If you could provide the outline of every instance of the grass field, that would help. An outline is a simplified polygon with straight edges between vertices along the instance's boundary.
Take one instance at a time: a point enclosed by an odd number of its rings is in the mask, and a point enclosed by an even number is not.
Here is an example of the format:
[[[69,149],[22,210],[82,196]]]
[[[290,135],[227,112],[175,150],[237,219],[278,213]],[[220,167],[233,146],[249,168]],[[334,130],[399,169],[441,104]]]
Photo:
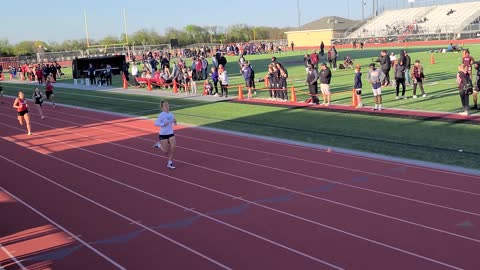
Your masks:
[[[180,122],[196,125],[225,129],[325,145],[347,148],[388,155],[474,168],[478,168],[477,158],[480,153],[478,141],[479,126],[471,124],[420,120],[360,114],[329,112],[313,110],[242,104],[227,102],[210,103],[185,99],[169,99]],[[426,92],[431,96],[424,99],[395,101],[392,87],[385,89],[384,104],[385,108],[404,108],[455,112],[460,110],[460,102],[455,83],[456,66],[460,63],[461,54],[435,54],[436,65],[429,64],[430,57],[429,48],[408,48],[412,61],[419,59],[424,65],[427,78]],[[56,88],[58,101],[62,103],[156,118],[160,97],[119,94],[107,92],[86,91]],[[295,52],[277,56],[279,61],[287,67],[290,75],[289,86],[293,85],[301,91],[305,91],[305,72],[302,61],[304,52]],[[336,94],[331,98],[335,103],[349,104],[351,97],[350,91],[353,83],[353,70],[338,70],[333,73],[332,91]],[[339,50],[340,58],[350,55],[365,67],[364,74],[371,59],[377,57],[379,49],[359,51]],[[247,56],[255,69],[257,78],[264,77],[266,67],[270,61],[270,55]],[[232,85],[243,84],[236,62],[237,58],[229,58],[227,66]],[[13,95],[20,89],[25,90],[30,97],[32,86],[2,84],[6,94]],[[367,105],[373,103],[369,88],[365,89],[365,101]],[[469,46],[473,56],[480,55],[480,46]],[[411,87],[406,92],[411,96]],[[116,79],[116,84],[120,86],[120,81]],[[400,48],[392,50],[399,53]],[[307,97],[299,95],[299,99]]]

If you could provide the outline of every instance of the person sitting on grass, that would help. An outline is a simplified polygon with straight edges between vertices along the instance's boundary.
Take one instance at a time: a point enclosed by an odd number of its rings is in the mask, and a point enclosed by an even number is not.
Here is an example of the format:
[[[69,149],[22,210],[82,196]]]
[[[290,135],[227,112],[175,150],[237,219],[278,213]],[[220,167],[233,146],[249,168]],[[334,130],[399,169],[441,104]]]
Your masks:
[[[204,92],[205,95],[213,95],[213,86],[209,79],[207,79],[205,80],[204,89],[205,89]]]

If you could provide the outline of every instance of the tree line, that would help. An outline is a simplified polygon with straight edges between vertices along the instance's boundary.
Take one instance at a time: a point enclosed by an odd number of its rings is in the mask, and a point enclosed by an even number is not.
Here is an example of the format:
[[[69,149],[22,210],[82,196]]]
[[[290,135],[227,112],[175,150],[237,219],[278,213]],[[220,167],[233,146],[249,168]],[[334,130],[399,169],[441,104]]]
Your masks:
[[[286,38],[284,32],[290,30],[287,28],[267,27],[263,26],[256,27],[243,24],[233,25],[227,27],[215,26],[200,26],[191,24],[186,26],[182,29],[168,28],[163,35],[153,29],[149,29],[145,28],[128,35],[122,34],[119,36],[107,36],[100,40],[89,40],[90,46],[99,45],[104,46],[118,44],[127,44],[128,38],[128,45],[133,45],[137,46],[163,44],[170,44],[170,40],[177,39],[179,46],[185,46],[198,43],[220,43],[243,42],[254,40],[273,40]],[[22,41],[16,44],[10,44],[8,40],[0,40],[0,56],[12,56],[31,55],[38,52],[53,51],[68,51],[83,50],[87,49],[87,40],[84,38],[73,40],[65,40],[62,42]]]

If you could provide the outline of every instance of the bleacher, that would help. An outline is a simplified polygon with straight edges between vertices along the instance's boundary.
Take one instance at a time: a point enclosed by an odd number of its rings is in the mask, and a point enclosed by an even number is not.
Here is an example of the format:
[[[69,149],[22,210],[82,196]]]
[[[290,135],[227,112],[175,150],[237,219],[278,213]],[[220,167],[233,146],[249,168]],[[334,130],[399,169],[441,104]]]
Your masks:
[[[412,34],[428,34],[451,33],[456,33],[460,32],[467,26],[480,17],[480,2],[469,2],[467,3],[462,3],[424,7],[410,8],[406,9],[388,10],[371,20],[349,35],[350,39],[363,38],[369,38],[393,36],[406,36]]]
[[[461,28],[463,28],[471,22],[480,16],[480,2],[470,2],[468,3],[463,3],[447,5],[436,6],[433,10],[426,15],[427,21],[418,25],[423,33],[435,33],[458,32],[462,30]],[[454,13],[447,15],[451,9]]]

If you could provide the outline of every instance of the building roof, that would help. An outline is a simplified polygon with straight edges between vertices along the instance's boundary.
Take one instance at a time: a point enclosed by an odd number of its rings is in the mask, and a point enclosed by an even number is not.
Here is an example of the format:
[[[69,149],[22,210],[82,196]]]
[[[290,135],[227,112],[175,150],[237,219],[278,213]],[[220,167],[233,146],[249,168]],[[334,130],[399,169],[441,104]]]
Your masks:
[[[360,21],[355,21],[340,17],[334,16],[328,16],[308,23],[298,28],[291,30],[290,32],[300,31],[323,30],[331,30],[338,31],[336,30],[344,31],[356,26],[360,27]]]

